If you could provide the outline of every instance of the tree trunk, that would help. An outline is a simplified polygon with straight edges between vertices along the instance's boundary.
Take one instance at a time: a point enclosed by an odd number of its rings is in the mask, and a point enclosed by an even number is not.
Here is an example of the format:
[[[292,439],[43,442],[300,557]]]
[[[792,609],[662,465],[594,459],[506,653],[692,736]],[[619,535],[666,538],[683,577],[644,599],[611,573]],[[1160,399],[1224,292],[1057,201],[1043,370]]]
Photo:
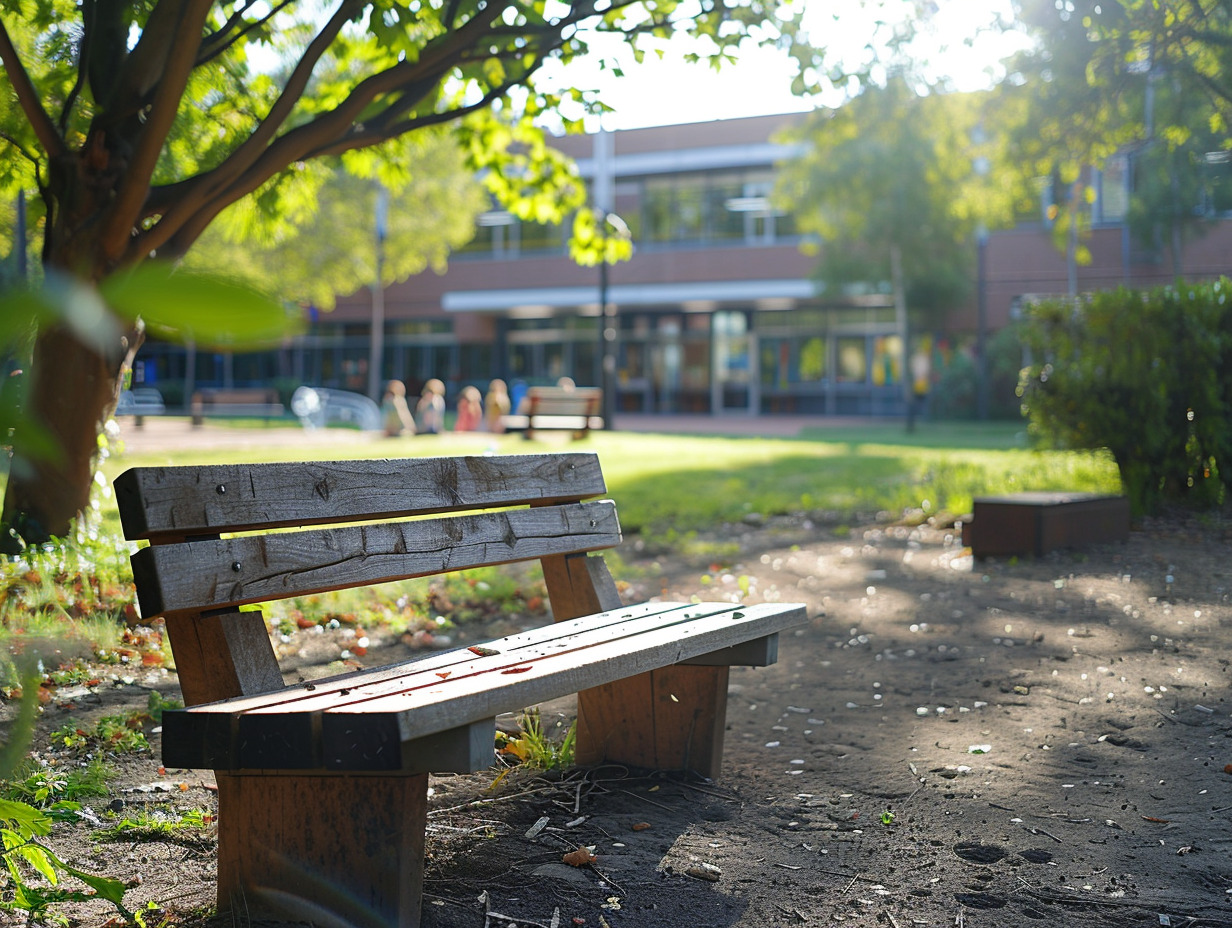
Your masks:
[[[0,549],[9,554],[21,548],[15,535],[34,545],[55,537],[67,537],[77,516],[88,508],[99,446],[98,437],[118,398],[119,377],[135,350],[139,337],[136,333],[105,339],[103,344],[86,344],[76,332],[61,323],[41,330],[36,339],[25,394],[24,418],[39,427],[55,445],[48,454],[39,454],[27,441],[15,447],[0,521],[6,529],[0,537]]]

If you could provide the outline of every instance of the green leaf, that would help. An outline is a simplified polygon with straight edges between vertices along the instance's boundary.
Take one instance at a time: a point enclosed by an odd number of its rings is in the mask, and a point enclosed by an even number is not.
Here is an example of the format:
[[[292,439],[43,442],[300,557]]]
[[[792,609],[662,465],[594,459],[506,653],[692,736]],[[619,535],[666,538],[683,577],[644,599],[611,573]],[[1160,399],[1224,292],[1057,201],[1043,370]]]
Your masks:
[[[58,863],[64,871],[85,883],[100,897],[110,902],[127,916],[127,912],[123,904],[123,899],[127,889],[123,882],[114,878],[89,873],[60,862]]]
[[[0,821],[7,825],[24,838],[47,835],[51,829],[51,819],[39,810],[25,803],[10,800],[0,799]]]
[[[218,348],[255,347],[279,342],[295,332],[301,320],[275,300],[243,284],[221,276],[181,270],[160,262],[149,262],[128,273],[116,275],[103,282],[100,289],[108,305],[125,317],[142,320],[149,331],[162,338]]]

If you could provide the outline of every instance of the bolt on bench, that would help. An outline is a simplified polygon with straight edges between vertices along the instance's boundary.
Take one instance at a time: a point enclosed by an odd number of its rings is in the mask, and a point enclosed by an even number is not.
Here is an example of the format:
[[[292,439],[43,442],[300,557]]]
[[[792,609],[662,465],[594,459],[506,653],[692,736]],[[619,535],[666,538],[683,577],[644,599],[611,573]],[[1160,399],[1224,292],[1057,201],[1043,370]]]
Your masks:
[[[471,772],[492,764],[495,715],[578,692],[577,762],[612,762],[717,775],[720,768],[729,665],[770,665],[777,658],[777,633],[807,619],[801,604],[734,605],[730,603],[622,605],[602,558],[589,553],[620,543],[614,503],[589,500],[606,492],[598,460],[594,454],[555,454],[130,469],[115,480],[125,537],[151,542],[131,558],[143,616],[164,616],[188,709],[163,714],[163,756],[166,766],[215,769],[219,788],[218,902],[220,911],[262,912],[321,924],[359,926],[419,925],[429,772]],[[239,606],[307,594],[537,558],[541,562],[556,624],[414,661],[291,686],[284,685],[262,614]]]

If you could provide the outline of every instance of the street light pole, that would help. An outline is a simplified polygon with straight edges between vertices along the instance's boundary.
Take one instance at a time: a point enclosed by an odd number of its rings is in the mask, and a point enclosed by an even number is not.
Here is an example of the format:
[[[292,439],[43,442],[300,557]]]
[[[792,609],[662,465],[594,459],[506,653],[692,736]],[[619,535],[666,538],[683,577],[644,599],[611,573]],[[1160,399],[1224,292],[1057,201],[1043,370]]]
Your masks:
[[[372,285],[372,301],[368,385],[368,395],[379,404],[382,397],[382,384],[381,373],[383,353],[385,308],[383,281],[384,248],[387,231],[388,207],[388,190],[378,182],[376,190],[376,200],[374,214],[375,240],[375,275]]]
[[[610,237],[609,226],[622,239],[628,240],[631,232],[623,219],[615,213],[609,212],[599,217],[600,264],[598,322],[601,401],[601,411],[605,429],[613,429],[616,409],[616,375],[618,327],[617,308],[609,299],[609,262],[608,245]]]

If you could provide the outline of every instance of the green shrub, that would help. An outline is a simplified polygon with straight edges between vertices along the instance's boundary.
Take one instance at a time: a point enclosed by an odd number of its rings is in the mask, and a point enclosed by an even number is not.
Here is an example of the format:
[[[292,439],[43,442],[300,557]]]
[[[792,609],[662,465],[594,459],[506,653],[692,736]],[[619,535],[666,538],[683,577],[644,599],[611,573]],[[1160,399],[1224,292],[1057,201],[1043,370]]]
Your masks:
[[[1045,301],[1030,308],[1023,338],[1036,360],[1024,373],[1020,389],[1034,438],[1056,447],[1108,449],[1115,461],[1135,514],[1152,512],[1165,502],[1183,502],[1203,508],[1222,504],[1232,473],[1232,310],[1228,305],[1232,281],[1224,279],[1210,283],[1177,285],[1148,291],[1121,289],[1093,294],[1076,303],[1065,300]]]

